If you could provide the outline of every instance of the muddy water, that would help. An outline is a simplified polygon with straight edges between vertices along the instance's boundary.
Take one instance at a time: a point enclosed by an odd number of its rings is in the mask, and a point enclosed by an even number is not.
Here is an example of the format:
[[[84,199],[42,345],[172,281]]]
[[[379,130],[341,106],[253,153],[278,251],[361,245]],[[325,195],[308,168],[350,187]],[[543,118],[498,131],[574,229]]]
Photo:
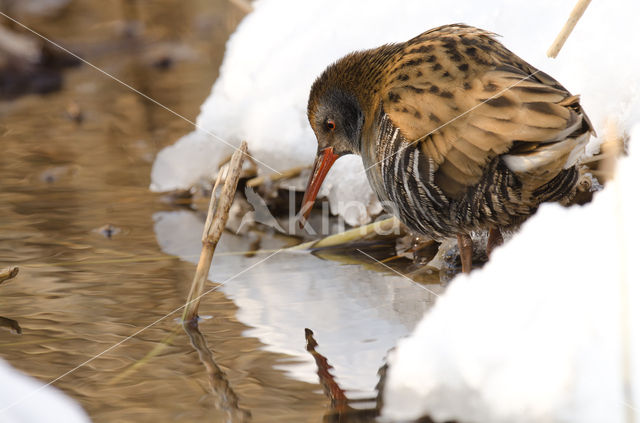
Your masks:
[[[0,104],[0,267],[19,265],[19,277],[0,286],[0,316],[17,321],[23,332],[19,335],[0,329],[0,356],[19,369],[46,382],[57,379],[53,384],[78,401],[96,422],[133,421],[219,421],[251,415],[251,421],[318,421],[335,414],[317,376],[317,361],[305,348],[305,328],[313,329],[318,352],[328,359],[337,383],[350,400],[373,399],[379,371],[388,350],[412,329],[434,300],[438,287],[420,285],[396,275],[379,273],[364,267],[323,260],[312,255],[279,251],[292,241],[265,235],[260,246],[265,252],[247,258],[243,253],[254,246],[253,240],[226,233],[219,247],[210,278],[215,289],[202,300],[200,329],[218,371],[209,373],[178,322],[179,312],[172,313],[184,303],[195,268],[203,217],[193,210],[172,206],[148,191],[150,168],[156,152],[192,129],[188,123],[85,65],[66,72],[64,90],[45,96],[28,96]],[[46,19],[24,18],[28,24],[69,46],[91,62],[190,119],[194,119],[217,74],[226,40],[244,14],[232,2],[221,1],[75,2],[61,15]],[[371,407],[365,400],[352,407]],[[71,119],[79,109],[82,120]]]

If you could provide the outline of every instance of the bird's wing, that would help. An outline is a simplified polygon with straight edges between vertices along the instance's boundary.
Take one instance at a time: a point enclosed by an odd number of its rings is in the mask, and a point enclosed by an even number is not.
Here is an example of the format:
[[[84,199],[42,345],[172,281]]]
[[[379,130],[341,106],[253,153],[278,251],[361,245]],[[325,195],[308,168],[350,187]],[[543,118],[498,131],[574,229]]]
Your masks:
[[[409,41],[400,60],[389,74],[383,96],[383,110],[408,141],[419,143],[422,150],[437,166],[436,182],[449,195],[458,196],[481,179],[484,166],[498,155],[510,154],[514,166],[555,176],[562,168],[575,145],[568,145],[563,148],[548,149],[550,145],[563,141],[579,132],[588,132],[591,127],[579,104],[578,96],[573,96],[553,78],[527,64],[497,42],[491,33],[461,25],[453,25],[432,30]],[[538,150],[545,152],[545,160],[527,160],[528,166],[517,160],[520,156],[534,157]]]

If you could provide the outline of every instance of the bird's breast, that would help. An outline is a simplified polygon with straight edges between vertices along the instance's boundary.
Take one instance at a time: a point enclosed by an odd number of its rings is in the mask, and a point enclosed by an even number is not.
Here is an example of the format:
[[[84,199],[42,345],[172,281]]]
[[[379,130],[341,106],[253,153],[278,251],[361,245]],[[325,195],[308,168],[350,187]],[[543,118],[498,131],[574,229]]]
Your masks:
[[[434,181],[435,164],[421,150],[417,144],[408,142],[400,131],[385,114],[381,114],[373,136],[365,140],[361,154],[369,181],[386,211],[396,216],[413,231],[436,238],[440,238],[454,234],[451,229],[450,201],[436,185]]]

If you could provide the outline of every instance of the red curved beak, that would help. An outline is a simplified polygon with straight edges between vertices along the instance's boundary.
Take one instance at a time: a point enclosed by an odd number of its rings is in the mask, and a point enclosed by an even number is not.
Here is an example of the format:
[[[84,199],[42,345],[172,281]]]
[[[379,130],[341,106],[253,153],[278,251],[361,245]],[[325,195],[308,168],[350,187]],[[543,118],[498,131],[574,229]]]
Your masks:
[[[303,199],[299,217],[299,225],[301,229],[303,227],[310,213],[317,196],[319,190],[328,172],[335,161],[339,156],[333,152],[333,147],[328,147],[323,150],[316,158],[311,176],[307,185]]]

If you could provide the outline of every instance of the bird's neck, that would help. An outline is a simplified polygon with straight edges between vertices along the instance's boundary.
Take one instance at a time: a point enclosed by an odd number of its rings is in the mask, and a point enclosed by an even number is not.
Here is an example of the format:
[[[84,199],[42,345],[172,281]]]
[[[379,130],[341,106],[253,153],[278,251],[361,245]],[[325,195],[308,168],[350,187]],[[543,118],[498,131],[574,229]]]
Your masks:
[[[396,55],[401,52],[397,45],[386,45],[375,49],[356,52],[345,57],[334,64],[329,74],[330,82],[327,86],[333,86],[349,95],[356,100],[364,119],[361,136],[371,135],[376,123],[382,102],[382,94],[392,67],[388,65],[394,62]],[[360,150],[360,155],[364,157],[370,152]],[[368,143],[360,142],[361,149],[366,147]]]
[[[375,49],[354,52],[341,59],[328,69],[329,82],[326,86],[333,86],[348,93],[356,98],[367,122],[371,121],[381,98],[381,93],[391,69],[389,65],[401,51],[398,45],[385,45]]]

